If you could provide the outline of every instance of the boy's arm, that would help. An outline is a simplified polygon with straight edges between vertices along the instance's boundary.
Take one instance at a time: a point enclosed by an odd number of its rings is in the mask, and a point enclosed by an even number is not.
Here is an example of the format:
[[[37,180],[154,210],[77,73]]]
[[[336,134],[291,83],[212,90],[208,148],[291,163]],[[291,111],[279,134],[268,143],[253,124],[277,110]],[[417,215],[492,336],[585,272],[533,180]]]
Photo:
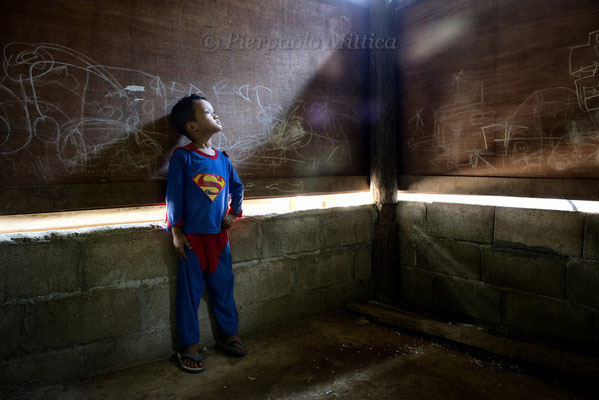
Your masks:
[[[231,198],[231,202],[230,207],[228,213],[240,217],[242,216],[242,205],[244,189],[243,185],[241,181],[232,164],[230,164],[230,175],[229,179],[230,185],[229,189]]]
[[[186,259],[185,246],[191,249],[192,247],[189,241],[182,231],[181,228],[183,224],[183,183],[184,176],[183,172],[184,158],[184,153],[181,151],[175,151],[170,161],[169,166],[166,195],[166,202],[167,214],[166,218],[167,226],[167,231],[172,229],[173,240],[173,244],[179,258]]]
[[[229,163],[230,167],[229,178],[229,193],[231,200],[230,204],[229,209],[222,222],[221,226],[223,229],[227,229],[232,226],[236,219],[242,217],[242,210],[243,192],[244,188],[242,183],[231,163]]]
[[[167,227],[167,231],[170,231],[174,227],[181,227],[183,224],[183,181],[184,175],[183,171],[184,155],[184,151],[180,150],[174,153],[170,160],[169,165],[166,195],[166,207],[167,213],[166,217]]]

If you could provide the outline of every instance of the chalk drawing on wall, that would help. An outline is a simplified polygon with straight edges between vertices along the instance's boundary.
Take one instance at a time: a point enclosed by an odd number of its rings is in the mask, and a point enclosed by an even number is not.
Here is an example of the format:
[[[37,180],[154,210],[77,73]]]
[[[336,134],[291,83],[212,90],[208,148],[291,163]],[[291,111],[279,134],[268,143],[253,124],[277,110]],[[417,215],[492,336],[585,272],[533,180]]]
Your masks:
[[[577,96],[580,107],[583,111],[599,110],[599,30],[590,32],[587,44],[570,48],[569,69],[570,75],[575,78],[575,83]]]
[[[40,181],[50,183],[61,176],[97,177],[104,181],[115,175],[125,176],[133,171],[151,178],[164,177],[166,164],[169,158],[164,119],[178,98],[193,93],[205,94],[200,83],[164,82],[160,76],[140,70],[102,65],[76,50],[56,44],[46,43],[33,44],[13,42],[3,48],[3,67],[0,75],[0,177],[34,176]],[[227,149],[240,167],[260,171],[290,163],[314,170],[332,169],[351,164],[350,145],[345,132],[346,127],[360,122],[359,113],[347,104],[337,101],[307,102],[301,99],[283,105],[279,100],[277,91],[265,85],[244,83],[239,85],[224,80],[212,86],[215,107],[253,128],[240,136],[225,130],[214,138],[214,144],[220,149]]]
[[[599,31],[590,32],[588,45],[573,47],[570,52],[570,75],[577,78],[575,82],[576,90],[568,87],[551,87],[534,91],[519,104],[509,116],[498,119],[490,104],[485,103],[483,80],[470,81],[462,70],[452,75],[451,82],[454,92],[453,101],[431,110],[432,118],[425,118],[427,109],[423,107],[416,110],[408,121],[411,136],[407,143],[407,150],[412,153],[427,153],[427,164],[434,166],[443,165],[449,169],[476,168],[491,171],[507,168],[525,173],[530,172],[565,171],[582,165],[599,166],[599,68]]]
[[[248,169],[257,171],[274,170],[286,163],[298,165],[308,170],[318,170],[351,164],[352,160],[349,141],[344,128],[349,125],[359,125],[360,119],[358,111],[350,105],[337,101],[316,101],[294,100],[282,106],[274,89],[261,85],[252,86],[248,85],[236,86],[227,80],[223,80],[214,85],[213,91],[220,108],[226,112],[228,107],[235,107],[232,112],[244,116],[243,120],[258,122],[258,129],[239,138],[232,139],[221,133],[216,135],[213,140],[217,146],[225,148],[233,154],[235,159]]]

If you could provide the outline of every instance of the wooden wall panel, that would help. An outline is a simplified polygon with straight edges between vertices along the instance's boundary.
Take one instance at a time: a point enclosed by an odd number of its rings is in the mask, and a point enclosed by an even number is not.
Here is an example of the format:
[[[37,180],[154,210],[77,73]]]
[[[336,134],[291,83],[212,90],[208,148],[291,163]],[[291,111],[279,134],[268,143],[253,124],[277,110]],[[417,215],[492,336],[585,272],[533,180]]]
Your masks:
[[[402,140],[400,154],[401,174],[408,175],[469,176],[536,178],[599,178],[599,3],[591,0],[551,1],[512,0],[452,1],[425,0],[400,3],[397,10],[400,44],[398,54],[401,82],[398,89],[402,111],[398,115]]]
[[[187,143],[171,128],[167,115],[178,98],[198,91],[210,100],[223,123],[223,132],[214,137],[214,145],[228,151],[243,180],[260,182],[302,178],[368,175],[368,50],[342,47],[338,40],[368,32],[368,6],[363,2],[316,0],[140,1],[20,1],[0,4],[0,47],[3,53],[0,74],[0,179],[2,194],[37,192],[59,193],[61,187],[99,185],[93,192],[102,191],[102,185],[127,188],[120,183],[149,184],[148,196],[120,196],[133,199],[136,204],[163,202],[161,190],[166,176],[169,157],[175,147]],[[98,205],[85,197],[68,202],[84,208]],[[2,213],[12,212],[3,205]],[[32,211],[45,208],[32,206]]]

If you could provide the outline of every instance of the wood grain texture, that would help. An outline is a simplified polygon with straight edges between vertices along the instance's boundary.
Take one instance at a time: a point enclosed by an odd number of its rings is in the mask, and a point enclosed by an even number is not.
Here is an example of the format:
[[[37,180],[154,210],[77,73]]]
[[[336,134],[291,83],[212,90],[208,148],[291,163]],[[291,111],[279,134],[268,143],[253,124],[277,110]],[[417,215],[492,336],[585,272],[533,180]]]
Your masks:
[[[217,148],[227,150],[242,179],[276,179],[369,174],[368,114],[365,108],[368,84],[368,50],[341,48],[338,42],[348,35],[366,34],[369,25],[368,10],[363,3],[312,0],[163,2],[158,0],[142,1],[24,1],[0,4],[0,45],[4,67],[0,71],[0,185],[5,186],[81,185],[164,181],[172,149],[187,142],[171,127],[168,115],[176,100],[195,91],[210,99],[223,124],[223,131],[212,139]]]
[[[599,377],[599,362],[597,358],[589,357],[534,344],[494,335],[477,329],[433,320],[413,313],[406,312],[400,309],[375,302],[371,302],[367,304],[353,303],[345,304],[348,310],[371,317],[374,321],[407,330],[439,337],[470,346],[476,347],[483,350],[506,357],[524,361],[567,372],[591,377]]]
[[[547,2],[506,0],[484,1],[453,0],[448,2],[426,0],[410,3],[401,9],[399,58],[402,83],[399,95],[403,104],[400,130],[402,134],[401,155],[401,173],[411,175],[449,175],[502,177],[599,178],[599,74],[596,67],[599,63],[599,3],[590,0],[556,1]]]

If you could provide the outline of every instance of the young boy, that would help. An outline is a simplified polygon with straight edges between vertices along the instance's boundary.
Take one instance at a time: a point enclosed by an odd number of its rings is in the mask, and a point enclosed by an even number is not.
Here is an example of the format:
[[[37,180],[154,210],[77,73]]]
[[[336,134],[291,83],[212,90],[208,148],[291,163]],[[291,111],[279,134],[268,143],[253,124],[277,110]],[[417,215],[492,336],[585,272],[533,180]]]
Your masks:
[[[176,310],[178,341],[182,348],[177,354],[181,368],[186,372],[197,373],[203,371],[203,358],[199,351],[199,325],[197,311],[205,287],[207,287],[221,338],[218,342],[219,347],[233,355],[244,356],[248,351],[238,335],[238,316],[233,294],[233,278],[231,255],[227,230],[242,213],[243,186],[226,153],[212,148],[210,140],[213,135],[221,131],[221,123],[212,106],[205,98],[194,94],[181,99],[172,109],[171,115],[173,123],[179,132],[191,140],[188,145],[176,149],[170,159],[166,197],[168,230],[172,230],[173,243],[178,255]]]

